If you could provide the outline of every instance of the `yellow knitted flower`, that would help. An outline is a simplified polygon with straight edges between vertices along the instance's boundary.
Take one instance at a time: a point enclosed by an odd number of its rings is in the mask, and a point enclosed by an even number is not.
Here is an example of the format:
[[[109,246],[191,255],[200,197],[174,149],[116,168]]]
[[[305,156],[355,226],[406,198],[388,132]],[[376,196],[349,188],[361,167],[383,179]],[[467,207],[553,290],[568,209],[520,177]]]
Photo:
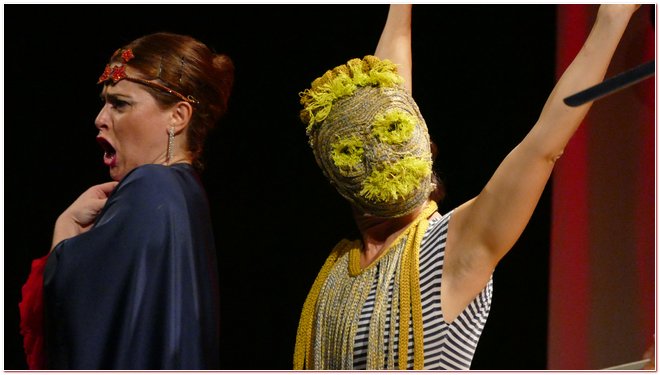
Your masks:
[[[363,182],[362,189],[359,194],[372,201],[377,202],[393,202],[406,197],[419,188],[421,180],[431,175],[431,160],[414,157],[405,157],[400,160],[392,164],[386,166],[382,169],[373,171]]]
[[[347,169],[351,170],[360,163],[362,162],[362,157],[364,153],[363,144],[361,140],[355,136],[339,140],[331,145],[332,147],[332,152],[331,156],[335,164],[339,169],[341,171]]]
[[[416,122],[414,117],[408,113],[398,108],[394,108],[383,114],[377,114],[374,119],[373,128],[373,134],[383,142],[390,144],[396,144],[401,143],[410,139],[415,127]]]

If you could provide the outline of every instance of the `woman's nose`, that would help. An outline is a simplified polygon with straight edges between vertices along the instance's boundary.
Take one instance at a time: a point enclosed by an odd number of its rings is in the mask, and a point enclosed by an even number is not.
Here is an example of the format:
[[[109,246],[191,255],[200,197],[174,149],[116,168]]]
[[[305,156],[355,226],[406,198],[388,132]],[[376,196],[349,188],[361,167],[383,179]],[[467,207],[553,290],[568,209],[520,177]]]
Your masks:
[[[106,105],[104,105],[99,112],[96,117],[95,121],[95,125],[97,129],[102,130],[100,129],[105,128],[107,129],[109,125],[107,113],[106,115]]]

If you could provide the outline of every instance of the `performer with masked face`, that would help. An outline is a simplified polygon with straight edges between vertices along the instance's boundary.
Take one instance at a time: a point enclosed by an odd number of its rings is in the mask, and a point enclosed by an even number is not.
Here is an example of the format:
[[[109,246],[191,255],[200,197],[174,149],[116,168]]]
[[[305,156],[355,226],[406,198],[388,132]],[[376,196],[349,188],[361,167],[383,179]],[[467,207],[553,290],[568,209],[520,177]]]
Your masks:
[[[294,358],[294,369],[469,369],[477,344],[490,310],[493,286],[492,273],[499,260],[509,251],[527,225],[556,161],[588,110],[589,104],[572,109],[562,102],[563,98],[601,81],[622,34],[637,5],[604,5],[600,7],[596,22],[582,49],[553,90],[537,122],[525,139],[507,156],[479,195],[444,215],[438,214],[436,202],[431,199],[435,183],[432,172],[431,144],[425,122],[411,95],[410,5],[392,5],[375,55],[352,60],[325,73],[301,94],[301,118],[307,125],[307,134],[317,163],[338,192],[350,202],[362,239],[340,241],[333,249],[318,275],[304,304],[298,329]]]

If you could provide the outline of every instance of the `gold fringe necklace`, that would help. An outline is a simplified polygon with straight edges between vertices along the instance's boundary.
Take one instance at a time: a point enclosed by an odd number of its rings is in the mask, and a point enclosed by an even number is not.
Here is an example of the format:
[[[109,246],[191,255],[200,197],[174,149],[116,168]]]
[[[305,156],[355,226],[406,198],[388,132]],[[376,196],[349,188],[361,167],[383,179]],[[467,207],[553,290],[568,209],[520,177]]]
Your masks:
[[[394,338],[396,334],[396,322],[399,317],[398,368],[407,369],[409,332],[412,314],[413,348],[413,369],[423,369],[424,359],[421,296],[419,282],[419,252],[422,238],[428,226],[428,219],[437,209],[437,204],[431,200],[422,212],[373,263],[362,270],[360,262],[361,241],[342,240],[335,247],[321,269],[305,301],[298,328],[294,357],[294,369],[352,369],[355,337],[361,312],[373,283],[377,279],[376,294],[373,311],[369,323],[367,369],[394,369]],[[390,319],[389,336],[390,342],[386,343],[384,337],[388,308]],[[388,291],[391,285],[393,290],[392,301],[388,301]],[[384,356],[387,347],[387,362]]]

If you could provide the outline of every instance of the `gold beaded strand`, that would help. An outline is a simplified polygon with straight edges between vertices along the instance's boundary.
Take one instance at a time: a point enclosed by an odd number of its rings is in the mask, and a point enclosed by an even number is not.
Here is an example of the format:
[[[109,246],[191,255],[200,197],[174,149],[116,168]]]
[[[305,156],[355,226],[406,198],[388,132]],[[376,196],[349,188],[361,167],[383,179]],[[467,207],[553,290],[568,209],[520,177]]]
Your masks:
[[[355,336],[361,312],[374,280],[377,279],[377,292],[369,327],[367,369],[395,368],[394,355],[394,343],[397,315],[399,322],[398,368],[407,369],[409,330],[411,323],[413,332],[413,369],[422,369],[424,365],[423,327],[419,278],[419,253],[422,238],[428,226],[428,218],[438,207],[431,201],[414,222],[370,265],[362,270],[360,266],[361,241],[342,240],[333,250],[320,271],[304,304],[298,329],[294,358],[294,369],[352,369]],[[390,321],[389,344],[384,341],[385,324],[389,309]],[[393,291],[392,301],[388,302],[387,294],[391,284]]]

